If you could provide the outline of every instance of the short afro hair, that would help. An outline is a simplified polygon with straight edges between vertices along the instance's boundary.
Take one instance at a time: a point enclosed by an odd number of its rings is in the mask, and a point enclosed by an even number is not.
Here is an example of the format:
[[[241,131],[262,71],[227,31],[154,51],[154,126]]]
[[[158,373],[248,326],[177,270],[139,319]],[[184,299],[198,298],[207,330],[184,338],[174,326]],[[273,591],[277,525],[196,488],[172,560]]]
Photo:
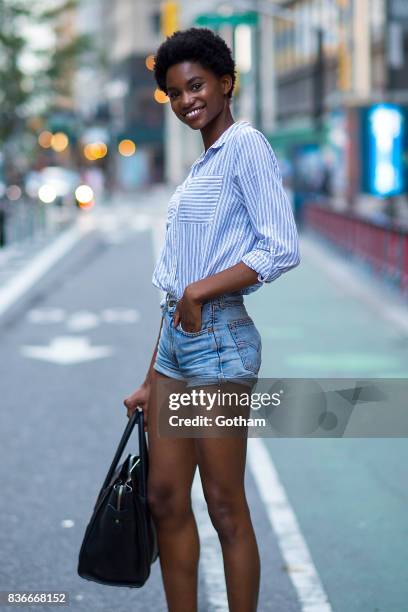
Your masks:
[[[192,27],[186,30],[175,32],[160,45],[155,56],[154,75],[159,88],[167,94],[166,81],[167,70],[174,65],[186,61],[198,62],[205,68],[210,70],[219,77],[229,73],[232,79],[232,86],[227,96],[231,99],[236,79],[235,64],[230,50],[223,38],[207,28],[198,28]]]

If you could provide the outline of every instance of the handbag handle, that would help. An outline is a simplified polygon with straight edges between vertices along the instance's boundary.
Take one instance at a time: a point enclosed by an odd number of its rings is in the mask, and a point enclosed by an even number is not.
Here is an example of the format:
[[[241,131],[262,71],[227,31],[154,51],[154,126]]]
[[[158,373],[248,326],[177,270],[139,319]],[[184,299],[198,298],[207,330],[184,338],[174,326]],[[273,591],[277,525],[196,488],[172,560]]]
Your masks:
[[[122,456],[125,447],[136,423],[138,424],[138,431],[139,453],[141,465],[141,493],[143,497],[146,497],[146,483],[147,463],[148,459],[146,438],[144,430],[144,426],[143,409],[136,409],[129,420],[122,436],[108,472],[102,487],[103,491],[110,483],[116,468]]]

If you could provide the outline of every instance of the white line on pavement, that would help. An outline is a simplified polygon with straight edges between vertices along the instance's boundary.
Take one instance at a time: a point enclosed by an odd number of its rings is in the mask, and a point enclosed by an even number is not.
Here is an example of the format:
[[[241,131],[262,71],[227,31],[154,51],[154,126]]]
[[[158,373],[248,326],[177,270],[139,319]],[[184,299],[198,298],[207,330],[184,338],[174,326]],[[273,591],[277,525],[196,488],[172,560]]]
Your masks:
[[[303,612],[331,612],[332,610],[307,546],[303,537],[294,512],[291,507],[271,458],[262,440],[258,438],[249,438],[247,453],[250,467],[272,528],[276,534],[280,549],[288,569],[288,574],[297,593],[301,607]]]
[[[43,250],[0,290],[0,316],[4,314],[9,307],[15,302],[65,254],[82,238],[84,234],[92,230],[94,226],[94,221],[90,218],[82,218],[75,226],[65,231],[53,242]]]

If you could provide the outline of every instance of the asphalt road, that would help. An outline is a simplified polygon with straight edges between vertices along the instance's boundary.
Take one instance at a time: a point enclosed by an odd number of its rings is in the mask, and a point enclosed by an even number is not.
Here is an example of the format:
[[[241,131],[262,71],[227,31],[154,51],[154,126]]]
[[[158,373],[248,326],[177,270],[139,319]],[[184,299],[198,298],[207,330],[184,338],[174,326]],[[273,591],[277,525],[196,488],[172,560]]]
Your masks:
[[[91,612],[166,611],[158,563],[153,564],[151,577],[143,589],[105,587],[82,579],[76,574],[78,551],[95,500],[127,420],[123,400],[143,379],[160,325],[159,293],[151,284],[151,275],[163,226],[163,206],[152,204],[107,214],[0,317],[0,441],[1,445],[0,480],[2,492],[0,500],[0,591],[68,591],[71,609]],[[246,478],[247,493],[260,550],[262,567],[259,612],[336,611],[343,612],[402,612],[407,609],[407,480],[408,446],[406,438],[250,439]],[[383,312],[373,300],[369,303],[332,274],[322,262],[336,262],[329,251],[305,238],[302,266],[245,300],[263,337],[262,377],[406,377],[408,368],[408,332],[390,321],[389,311],[404,305],[391,293],[382,292],[356,271],[360,286],[382,294]],[[194,484],[194,503],[202,537],[202,562],[200,566],[200,612],[227,610],[220,550],[215,533],[209,525],[198,481]],[[25,606],[29,609],[46,610],[45,606]]]

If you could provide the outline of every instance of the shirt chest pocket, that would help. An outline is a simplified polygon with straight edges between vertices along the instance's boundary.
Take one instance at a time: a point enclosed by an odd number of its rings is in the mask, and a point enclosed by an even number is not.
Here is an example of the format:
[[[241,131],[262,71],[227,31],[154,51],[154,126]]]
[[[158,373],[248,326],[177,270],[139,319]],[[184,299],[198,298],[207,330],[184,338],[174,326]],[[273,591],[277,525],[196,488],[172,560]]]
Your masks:
[[[199,176],[191,178],[187,184],[180,197],[180,201],[178,211],[178,221],[182,223],[194,223],[207,224],[212,222],[220,196],[223,180],[223,175],[210,175],[208,176]]]

